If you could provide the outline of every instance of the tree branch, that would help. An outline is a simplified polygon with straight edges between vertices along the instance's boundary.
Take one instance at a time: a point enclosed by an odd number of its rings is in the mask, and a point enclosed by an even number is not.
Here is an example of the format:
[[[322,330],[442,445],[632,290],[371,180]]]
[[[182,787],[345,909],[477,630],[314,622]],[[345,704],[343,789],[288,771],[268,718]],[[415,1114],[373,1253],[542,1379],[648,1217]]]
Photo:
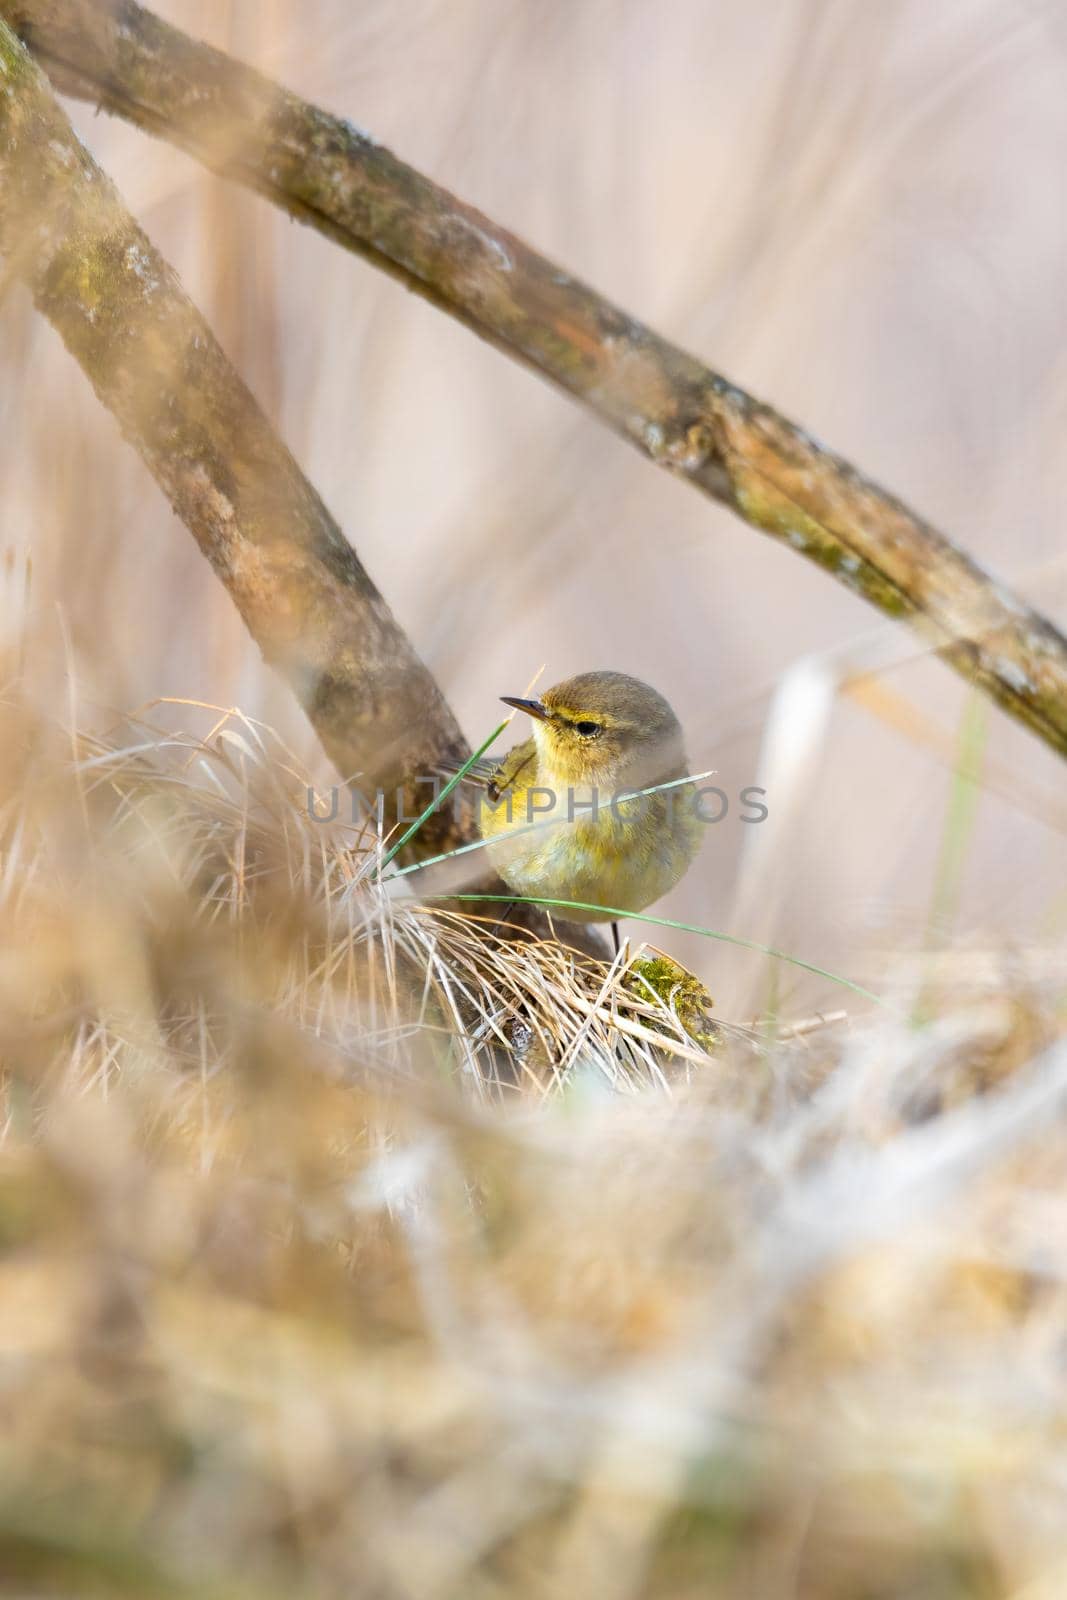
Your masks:
[[[0,20],[0,250],[10,271],[29,285],[37,305],[59,333],[225,584],[265,657],[288,680],[343,777],[390,792],[440,762],[461,759],[468,753],[462,734],[432,676],[414,652],[341,530],[272,428],[172,272],[123,205],[113,185],[80,145],[39,69]],[[447,846],[456,836],[448,807],[419,839],[424,853]],[[431,797],[409,790],[409,808]]]
[[[240,379],[173,272],[123,205],[112,183],[81,146],[37,65],[0,18],[0,254],[8,274],[27,283],[38,307],[59,333],[223,581],[266,660],[286,678],[343,778],[370,794],[382,787],[389,821],[398,790],[404,815],[418,815],[432,796],[419,779],[470,754],[452,712],[335,521]],[[479,837],[473,808],[447,804],[429,818],[404,854],[420,860]],[[594,929],[574,928],[563,941],[600,958],[607,945]],[[508,918],[544,935],[548,920],[534,907]],[[474,877],[486,893],[505,888],[482,864]]]
[[[1067,755],[1067,641],[1055,627],[990,579],[974,561],[893,497],[780,416],[559,269],[480,213],[450,195],[342,119],[329,115],[219,52],[195,42],[129,0],[0,0],[0,6],[64,90],[86,97],[187,149],[208,167],[264,193],[282,207],[399,278],[482,336],[566,390],[656,462],[815,562],[889,616],[906,619],[963,674],[1062,755]]]

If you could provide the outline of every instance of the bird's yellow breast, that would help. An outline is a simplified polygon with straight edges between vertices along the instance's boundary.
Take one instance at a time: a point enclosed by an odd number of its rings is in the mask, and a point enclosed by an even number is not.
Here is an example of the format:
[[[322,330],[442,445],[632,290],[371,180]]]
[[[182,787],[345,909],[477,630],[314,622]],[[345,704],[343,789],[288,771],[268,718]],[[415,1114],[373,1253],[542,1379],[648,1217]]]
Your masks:
[[[610,920],[613,912],[637,912],[667,892],[683,875],[699,847],[700,828],[687,789],[612,803],[612,792],[598,793],[595,815],[589,808],[593,792],[540,781],[539,775],[527,765],[514,787],[496,787],[497,801],[486,795],[481,804],[481,828],[497,871],[517,895],[579,902],[610,910],[560,910],[555,913],[565,920],[587,921]],[[556,797],[552,811],[545,810],[549,793]],[[521,782],[529,772],[538,782]]]

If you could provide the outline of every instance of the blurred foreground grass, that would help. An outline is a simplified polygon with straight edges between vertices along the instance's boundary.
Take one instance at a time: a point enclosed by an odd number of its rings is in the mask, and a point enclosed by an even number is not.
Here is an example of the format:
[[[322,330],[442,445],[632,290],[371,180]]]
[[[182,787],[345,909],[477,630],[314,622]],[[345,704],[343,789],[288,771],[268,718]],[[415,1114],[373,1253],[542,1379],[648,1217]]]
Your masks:
[[[555,947],[503,944],[468,916],[421,908],[376,886],[377,838],[308,820],[304,774],[265,728],[188,708],[196,736],[132,720],[107,739],[72,738],[11,699],[4,705],[0,981],[5,1133],[0,1153],[0,1575],[7,1594],[431,1597],[559,1596],[835,1600],[1053,1599],[1067,1589],[1067,1297],[1062,983],[1052,977],[956,990],[949,963],[924,987],[921,1028],[892,1012],[833,1028],[722,1029],[714,1055],[692,1046],[664,1006],[635,997],[607,967],[573,961]]]

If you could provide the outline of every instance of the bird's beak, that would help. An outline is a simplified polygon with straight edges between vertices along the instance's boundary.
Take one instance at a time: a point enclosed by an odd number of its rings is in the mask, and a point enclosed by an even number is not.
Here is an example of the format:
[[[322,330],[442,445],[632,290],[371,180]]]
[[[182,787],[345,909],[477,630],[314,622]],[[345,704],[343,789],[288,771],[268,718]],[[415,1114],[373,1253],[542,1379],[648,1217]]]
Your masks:
[[[518,710],[524,711],[537,720],[549,720],[549,713],[539,700],[502,696],[502,702]]]

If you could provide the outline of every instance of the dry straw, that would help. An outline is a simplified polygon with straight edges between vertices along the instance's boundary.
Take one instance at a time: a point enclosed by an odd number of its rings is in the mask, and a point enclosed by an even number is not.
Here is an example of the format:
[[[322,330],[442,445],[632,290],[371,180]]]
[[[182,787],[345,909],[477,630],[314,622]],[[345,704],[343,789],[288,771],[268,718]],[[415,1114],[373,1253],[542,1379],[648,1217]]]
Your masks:
[[[980,1009],[944,985],[921,1029],[880,1012],[850,1027],[719,1028],[703,1051],[661,997],[633,993],[622,972],[551,945],[508,942],[463,910],[420,907],[382,885],[377,835],[311,824],[301,803],[306,776],[264,727],[234,714],[158,707],[107,737],[68,738],[11,703],[6,709],[1,999],[6,1131],[0,1159],[3,1433],[0,1449],[0,1570],[9,1593],[199,1596],[634,1597],[1043,1596],[1062,1552],[1065,1058],[1050,987],[1005,989]],[[179,716],[200,735],[165,731]]]

